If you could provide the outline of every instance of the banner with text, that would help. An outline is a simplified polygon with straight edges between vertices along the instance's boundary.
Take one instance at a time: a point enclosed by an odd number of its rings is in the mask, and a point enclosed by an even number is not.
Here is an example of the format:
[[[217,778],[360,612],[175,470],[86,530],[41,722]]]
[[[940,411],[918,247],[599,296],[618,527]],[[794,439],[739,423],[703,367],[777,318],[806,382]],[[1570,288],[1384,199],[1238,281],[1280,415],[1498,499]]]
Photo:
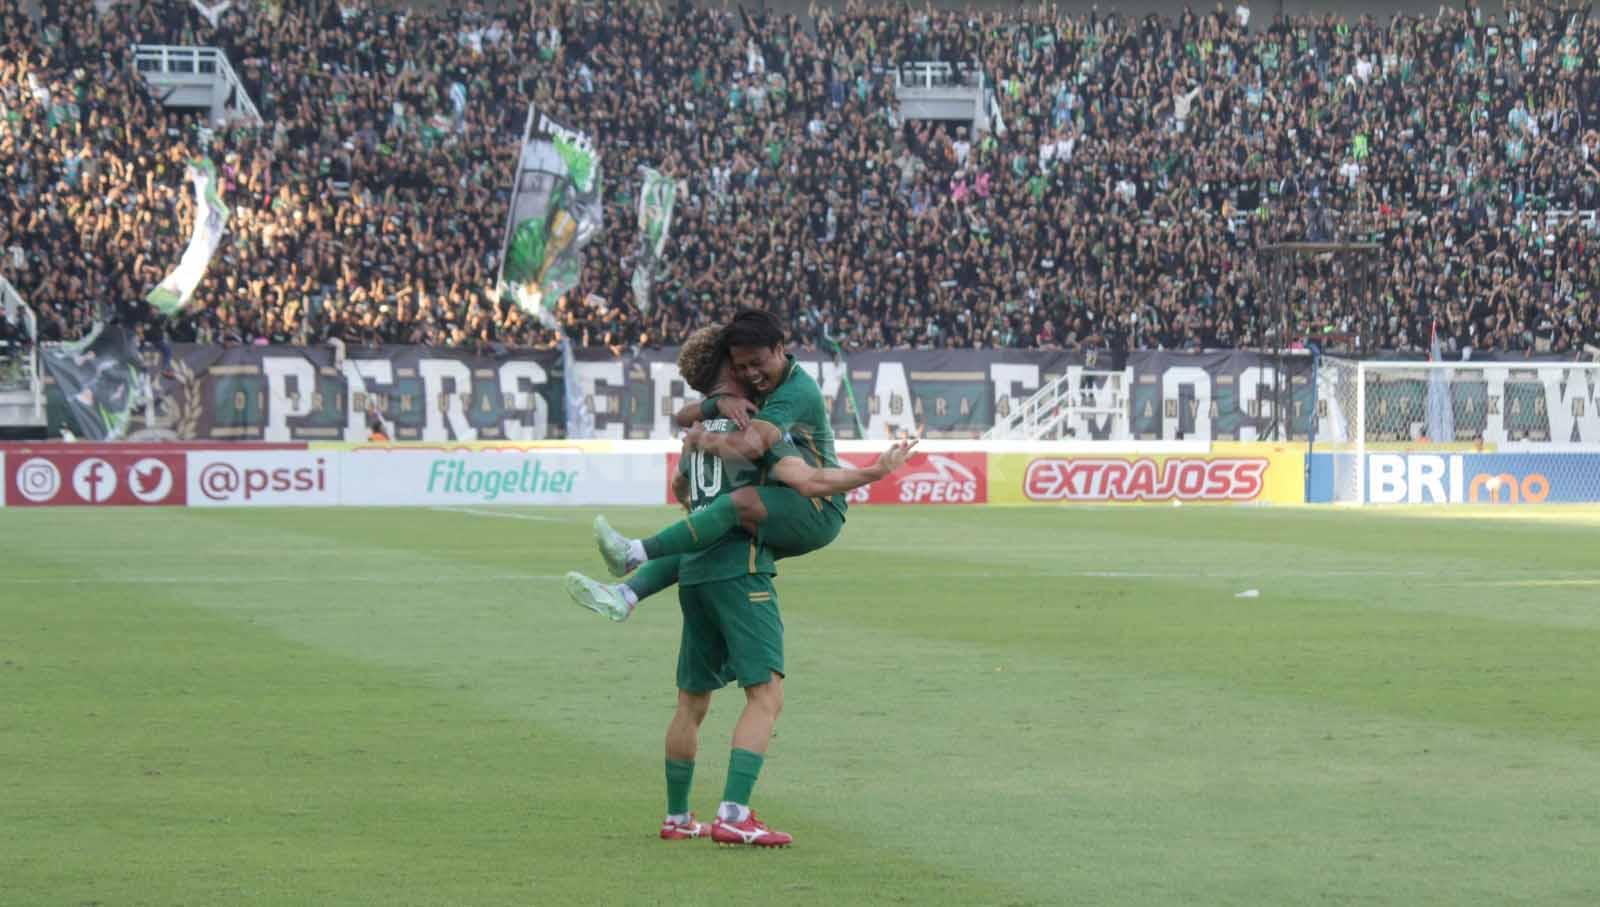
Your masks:
[[[1304,501],[1304,452],[1266,444],[1221,445],[1210,453],[1151,455],[1136,453],[1078,454],[991,454],[988,458],[991,503],[1010,504],[1132,503],[1141,502],[1244,503],[1300,503]]]
[[[602,228],[601,159],[591,137],[556,122],[530,106],[513,186],[501,261],[500,280],[503,288],[522,306],[554,324],[550,314],[559,298],[577,284],[584,260],[583,251]]]
[[[846,496],[851,507],[866,504],[980,504],[988,502],[988,455],[980,452],[913,453],[906,466],[889,478],[854,490]],[[863,467],[871,465],[877,458],[876,454],[840,453],[839,458],[845,466]],[[677,504],[670,490],[672,478],[677,472],[679,453],[667,455],[666,479],[666,503]]]
[[[1579,453],[1372,453],[1366,455],[1366,504],[1527,504],[1600,503],[1600,453],[1592,451]],[[1319,502],[1332,500],[1333,462],[1355,454],[1313,454],[1310,501]]]
[[[658,503],[665,453],[617,453],[598,455],[576,449],[524,448],[505,446],[474,449],[359,447],[342,452],[339,498],[341,504],[355,506],[419,505],[456,505],[621,506]]]
[[[1326,398],[1314,398],[1309,359],[1279,359],[1249,352],[1128,354],[1124,359],[1079,352],[1007,351],[853,351],[846,364],[817,351],[799,350],[796,359],[819,383],[839,438],[857,438],[856,405],[870,439],[921,430],[928,438],[975,439],[1047,382],[1064,375],[1077,402],[1117,414],[1067,413],[1063,438],[1077,440],[1261,440],[1279,426],[1291,440],[1304,440],[1313,427],[1326,438],[1339,420]],[[289,441],[361,441],[367,437],[366,405],[375,405],[401,441],[524,441],[563,437],[567,423],[567,369],[558,350],[516,351],[493,357],[410,345],[354,350],[340,363],[331,348],[179,346],[154,405],[133,412],[132,438]],[[1590,384],[1583,372],[1546,366],[1524,380],[1527,363],[1486,371],[1479,405],[1462,403],[1454,418],[1457,433],[1481,433],[1490,445],[1512,438],[1550,438],[1600,444],[1600,383]],[[676,350],[669,347],[617,358],[580,350],[571,363],[573,399],[584,402],[596,438],[672,438],[671,413],[696,395],[687,390],[676,369]],[[1387,395],[1425,394],[1425,386],[1395,382]],[[58,429],[65,417],[60,395],[52,392],[51,424]],[[1369,399],[1369,413],[1412,402]],[[1467,396],[1458,378],[1456,396]]]

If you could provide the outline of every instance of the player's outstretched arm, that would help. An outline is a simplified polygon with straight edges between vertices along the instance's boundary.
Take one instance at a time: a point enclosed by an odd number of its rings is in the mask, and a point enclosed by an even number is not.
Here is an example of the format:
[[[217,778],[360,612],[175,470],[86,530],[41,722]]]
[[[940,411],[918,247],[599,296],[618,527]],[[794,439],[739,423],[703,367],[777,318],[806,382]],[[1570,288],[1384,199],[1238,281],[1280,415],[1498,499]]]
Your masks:
[[[841,467],[833,468],[815,468],[796,456],[784,457],[774,467],[772,475],[804,497],[823,497],[844,493],[887,477],[904,466],[917,442],[912,439],[894,443],[870,466],[862,468]]]

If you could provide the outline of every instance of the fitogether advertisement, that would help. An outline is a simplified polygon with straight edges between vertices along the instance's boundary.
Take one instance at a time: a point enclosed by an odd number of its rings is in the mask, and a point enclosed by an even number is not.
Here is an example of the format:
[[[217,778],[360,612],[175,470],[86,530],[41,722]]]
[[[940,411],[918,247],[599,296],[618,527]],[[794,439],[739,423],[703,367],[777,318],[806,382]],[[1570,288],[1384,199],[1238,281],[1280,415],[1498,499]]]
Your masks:
[[[665,453],[596,453],[573,449],[507,447],[472,448],[354,448],[341,453],[340,503],[361,506],[406,505],[464,505],[617,506],[659,503]]]
[[[1210,453],[1151,455],[1136,453],[1080,454],[994,454],[989,456],[989,500],[994,503],[1018,504],[1117,503],[1125,502],[1298,503],[1304,501],[1304,454],[1267,445],[1216,445]]]

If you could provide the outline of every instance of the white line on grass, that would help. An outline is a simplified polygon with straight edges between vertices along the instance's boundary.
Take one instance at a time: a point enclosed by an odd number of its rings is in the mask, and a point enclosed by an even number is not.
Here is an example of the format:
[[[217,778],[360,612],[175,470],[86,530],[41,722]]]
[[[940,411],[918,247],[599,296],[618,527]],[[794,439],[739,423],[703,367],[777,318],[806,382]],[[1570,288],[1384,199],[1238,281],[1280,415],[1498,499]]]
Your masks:
[[[561,522],[560,518],[534,514],[526,514],[504,511],[478,509],[467,507],[431,507],[435,511],[504,519],[512,519],[528,521]]]

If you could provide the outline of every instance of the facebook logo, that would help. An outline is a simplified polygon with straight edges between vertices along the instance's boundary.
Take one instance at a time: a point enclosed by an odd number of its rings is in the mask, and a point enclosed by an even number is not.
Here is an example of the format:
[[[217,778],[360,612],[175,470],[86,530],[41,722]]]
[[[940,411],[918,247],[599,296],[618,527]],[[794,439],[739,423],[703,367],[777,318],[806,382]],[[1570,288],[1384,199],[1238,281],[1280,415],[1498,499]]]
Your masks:
[[[106,501],[115,493],[118,482],[115,469],[106,461],[98,458],[89,458],[79,463],[73,472],[72,481],[74,490],[80,499],[88,503],[100,503]]]

